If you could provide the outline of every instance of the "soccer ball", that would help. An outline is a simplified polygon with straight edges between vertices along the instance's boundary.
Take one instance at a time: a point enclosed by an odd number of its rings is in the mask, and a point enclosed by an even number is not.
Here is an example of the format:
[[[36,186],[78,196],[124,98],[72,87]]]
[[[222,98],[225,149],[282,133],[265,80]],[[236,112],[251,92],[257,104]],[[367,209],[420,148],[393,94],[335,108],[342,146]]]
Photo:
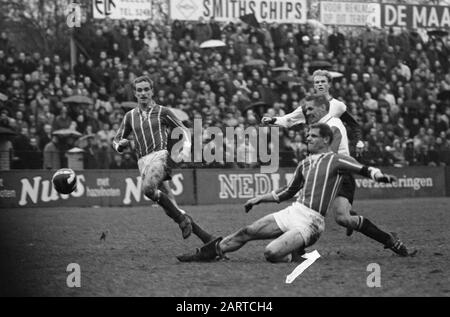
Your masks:
[[[54,187],[56,191],[62,194],[69,194],[73,192],[76,188],[77,181],[75,172],[71,169],[67,168],[63,168],[56,171],[52,178],[52,182]]]

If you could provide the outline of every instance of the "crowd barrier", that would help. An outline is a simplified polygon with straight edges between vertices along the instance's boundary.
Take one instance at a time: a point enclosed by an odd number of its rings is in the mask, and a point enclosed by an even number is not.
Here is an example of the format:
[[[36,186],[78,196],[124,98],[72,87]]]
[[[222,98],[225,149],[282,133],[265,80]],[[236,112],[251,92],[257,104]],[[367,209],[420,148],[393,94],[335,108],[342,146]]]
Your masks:
[[[50,183],[53,172],[37,170],[0,171],[0,208],[29,207],[53,207],[74,206],[78,207],[99,206],[133,206],[144,205],[152,203],[142,194],[142,179],[135,170],[89,170],[77,171],[77,189],[69,195],[58,194]],[[266,174],[260,173],[259,169],[174,169],[172,175],[171,187],[178,202],[182,205],[234,203],[242,203],[256,195],[264,194],[287,184],[293,176],[294,168],[282,168],[276,173]],[[450,167],[410,167],[408,168],[384,168],[383,170],[398,176],[398,181],[393,184],[380,184],[368,179],[356,177],[356,199],[364,199],[430,197],[450,196]]]

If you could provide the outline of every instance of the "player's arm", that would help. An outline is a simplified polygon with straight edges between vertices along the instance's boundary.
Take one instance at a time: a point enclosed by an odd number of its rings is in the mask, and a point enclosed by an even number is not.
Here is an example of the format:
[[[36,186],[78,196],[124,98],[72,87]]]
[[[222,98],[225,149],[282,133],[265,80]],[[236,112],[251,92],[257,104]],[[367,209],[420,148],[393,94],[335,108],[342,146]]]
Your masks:
[[[130,141],[127,139],[132,130],[131,122],[130,118],[131,114],[131,112],[127,112],[124,117],[114,138],[112,144],[113,147],[117,152],[122,153],[125,148],[129,145]]]
[[[338,153],[340,144],[341,144],[342,138],[342,134],[338,127],[332,126],[331,125],[331,129],[333,133],[333,140],[330,146],[330,148],[333,152]]]
[[[361,128],[359,124],[353,116],[347,111],[345,111],[340,117],[340,118],[349,128],[352,132],[352,134],[357,142],[357,147],[363,147],[364,145],[361,146],[362,140],[362,132]]]
[[[388,174],[383,173],[380,169],[371,166],[363,165],[358,162],[353,158],[349,156],[341,155],[337,155],[338,163],[338,169],[342,171],[346,171],[358,174],[367,178],[370,178],[378,182],[391,183],[397,180],[395,176]]]
[[[283,201],[287,200],[295,196],[295,195],[303,186],[304,180],[302,172],[303,168],[301,163],[297,168],[295,172],[294,176],[291,181],[288,185],[264,195],[258,196],[252,199],[248,200],[245,204],[245,211],[248,212],[255,205],[266,202],[275,202],[279,203]]]
[[[280,126],[285,128],[289,128],[293,126],[298,124],[305,123],[306,121],[303,111],[302,107],[300,106],[299,106],[292,112],[283,116],[279,117],[263,117],[261,121],[264,124],[272,124]]]

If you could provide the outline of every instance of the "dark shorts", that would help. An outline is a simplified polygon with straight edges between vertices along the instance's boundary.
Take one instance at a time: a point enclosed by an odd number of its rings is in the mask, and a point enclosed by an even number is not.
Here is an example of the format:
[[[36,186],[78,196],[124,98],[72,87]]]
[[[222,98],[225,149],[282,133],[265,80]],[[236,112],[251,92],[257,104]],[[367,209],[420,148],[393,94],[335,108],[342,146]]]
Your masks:
[[[342,175],[343,177],[342,181],[341,186],[336,196],[337,197],[346,197],[350,204],[353,204],[354,196],[356,188],[356,185],[355,180],[352,174],[348,173]]]

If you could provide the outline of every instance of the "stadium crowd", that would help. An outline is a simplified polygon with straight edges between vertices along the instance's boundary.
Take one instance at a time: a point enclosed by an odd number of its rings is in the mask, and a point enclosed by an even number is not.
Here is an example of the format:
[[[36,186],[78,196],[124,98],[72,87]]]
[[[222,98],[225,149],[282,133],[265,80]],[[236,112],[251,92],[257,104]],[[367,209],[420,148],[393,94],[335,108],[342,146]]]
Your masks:
[[[5,158],[11,156],[11,168],[33,168],[56,169],[67,164],[65,152],[76,145],[84,150],[84,168],[136,168],[136,159],[131,151],[122,156],[114,153],[111,143],[130,101],[135,101],[131,82],[136,76],[147,75],[155,82],[155,102],[184,111],[189,117],[186,123],[189,127],[194,119],[202,119],[203,127],[235,127],[239,132],[250,126],[259,126],[262,115],[276,116],[283,115],[302,105],[305,96],[312,93],[311,71],[321,68],[340,73],[333,81],[331,94],[346,103],[349,112],[360,122],[365,148],[353,149],[361,163],[380,166],[450,165],[450,97],[445,92],[450,90],[450,37],[431,37],[426,41],[416,32],[373,29],[368,27],[357,35],[340,31],[336,26],[327,34],[308,25],[268,24],[263,22],[258,29],[243,23],[222,23],[201,19],[196,22],[173,21],[170,25],[157,25],[142,21],[95,20],[87,22],[74,31],[79,55],[72,72],[70,60],[57,55],[43,56],[38,52],[19,52],[11,43],[6,32],[0,34],[0,126],[15,131],[17,136],[0,136],[0,169],[6,169]],[[281,166],[293,166],[306,155],[305,128],[280,131]],[[88,96],[93,102],[85,105],[62,102],[65,98],[76,95]],[[222,40],[227,46],[212,48],[200,48],[200,44],[211,39]],[[58,136],[53,133],[64,128],[79,132]],[[256,157],[258,152],[248,142],[244,145]],[[214,163],[207,166],[221,167],[225,164]],[[210,141],[205,134],[202,139],[205,144]],[[243,167],[256,165],[243,163]]]

